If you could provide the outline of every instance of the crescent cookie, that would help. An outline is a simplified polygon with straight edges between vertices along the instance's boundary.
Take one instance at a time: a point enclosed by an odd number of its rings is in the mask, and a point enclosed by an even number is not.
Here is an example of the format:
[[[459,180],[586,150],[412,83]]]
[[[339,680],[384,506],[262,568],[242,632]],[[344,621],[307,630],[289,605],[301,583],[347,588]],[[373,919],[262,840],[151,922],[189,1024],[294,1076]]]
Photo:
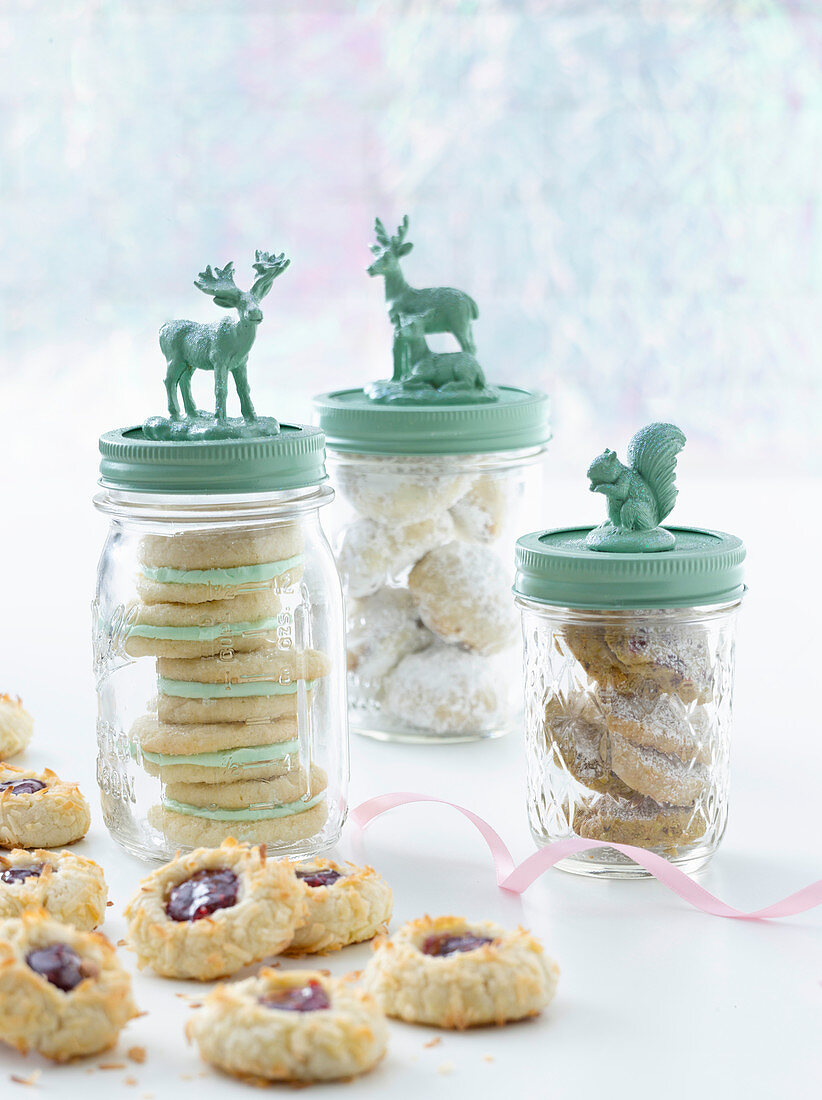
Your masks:
[[[511,497],[513,488],[508,480],[490,475],[483,475],[478,477],[466,494],[457,501],[450,509],[451,516],[454,521],[458,537],[479,542],[493,542],[502,535],[507,516],[512,503]]]
[[[369,940],[379,933],[385,933],[392,914],[393,898],[391,889],[382,877],[371,867],[359,867],[351,863],[340,864],[327,859],[317,858],[297,864],[296,873],[305,890],[308,908],[304,922],[297,930],[291,943],[284,953],[290,955],[324,953]]]
[[[561,653],[566,649],[583,668],[589,677],[601,685],[623,687],[628,683],[628,672],[606,644],[604,627],[592,625],[567,625],[557,637],[556,645]]]
[[[0,694],[0,759],[7,759],[19,753],[26,748],[31,739],[33,731],[33,720],[31,716],[23,707],[19,696],[15,698],[8,694]]]
[[[228,653],[258,650],[275,638],[281,606],[278,594],[269,589],[205,603],[159,603],[138,605],[135,618],[129,627],[124,647],[127,654],[133,657],[149,655],[170,658],[196,658]]]
[[[356,673],[361,682],[367,682],[384,677],[404,657],[425,648],[434,642],[435,636],[421,623],[414,599],[406,589],[383,587],[372,595],[348,602],[349,616],[347,639],[348,671]]]
[[[41,908],[56,920],[69,924],[81,931],[90,931],[103,924],[106,908],[107,888],[102,868],[92,860],[78,856],[68,851],[28,850],[16,849],[0,857],[0,919],[18,917],[24,910]]]
[[[268,778],[282,774],[292,768],[299,745],[296,716],[269,721],[203,724],[177,724],[160,722],[155,715],[145,714],[133,724],[129,736],[133,751],[149,775],[158,776],[166,783],[185,782],[209,784]]]
[[[693,807],[662,805],[650,798],[634,794],[628,797],[614,797],[607,795],[598,799],[592,807],[576,806],[574,813],[574,831],[583,838],[620,843],[646,848],[661,848],[667,851],[698,840],[705,836],[706,824],[700,812]]]
[[[53,919],[43,911],[33,910],[0,923],[0,1039],[24,1054],[32,1049],[59,1063],[107,1050],[115,1044],[122,1028],[139,1013],[132,998],[130,977],[117,960],[114,948],[102,934],[83,932]]]
[[[695,762],[708,765],[712,759],[710,736],[711,722],[707,708],[701,705],[686,706],[677,695],[662,692],[649,680],[638,693],[624,694],[608,688],[599,689],[598,698],[608,730],[620,735],[633,744],[676,757],[686,763]]]
[[[398,577],[417,562],[430,550],[453,539],[454,524],[447,511],[430,518],[423,519],[407,526],[391,526],[368,519],[357,520],[346,528],[339,548],[338,565],[347,593],[356,598],[372,595],[390,579]]]
[[[545,705],[545,730],[549,744],[560,757],[565,768],[572,777],[590,790],[600,792],[610,791],[615,794],[629,794],[630,790],[612,771],[610,765],[610,743],[607,726],[602,712],[590,696],[580,692],[567,697],[552,696]]]
[[[427,916],[404,925],[390,938],[378,938],[363,977],[363,984],[389,1016],[415,1023],[457,1029],[517,1020],[538,1014],[553,998],[559,977],[559,966],[545,954],[541,944],[523,928],[510,932],[489,921],[469,922],[460,917],[445,916],[434,919]]]
[[[397,460],[392,456],[388,461],[387,473],[355,470],[348,464],[341,465],[337,472],[339,491],[361,516],[386,524],[405,526],[425,520],[444,512],[465,493],[470,483],[466,475],[436,472],[442,464],[423,459],[409,459],[403,465],[403,473],[396,473]],[[373,467],[375,459],[369,457],[369,467]]]
[[[708,637],[702,628],[692,625],[665,625],[665,618],[661,616],[659,625],[627,624],[606,628],[604,637],[608,647],[616,659],[635,681],[639,676],[650,679],[664,691],[676,693],[684,703],[706,703],[712,698],[714,669]]]
[[[202,1058],[225,1072],[252,1082],[261,1080],[307,1082],[348,1078],[368,1071],[384,1056],[387,1044],[387,1025],[383,1014],[370,996],[341,979],[334,979],[316,971],[263,969],[257,976],[239,982],[220,985],[205,997],[202,1007],[194,1011],[186,1026],[186,1037],[197,1044]]]
[[[54,772],[47,769],[40,773],[0,763],[0,848],[46,848],[71,843],[83,837],[90,827],[90,813],[88,804],[76,784],[61,781]]]
[[[298,713],[299,693],[303,687],[310,702],[314,684],[329,673],[330,663],[326,655],[316,650],[294,651],[270,645],[254,652],[233,654],[230,658],[208,657],[195,660],[161,658],[157,661],[158,681],[157,713],[160,721],[175,724],[206,724],[264,719],[271,720]]]
[[[297,926],[302,922],[306,907],[304,889],[287,861],[266,860],[265,846],[250,848],[228,838],[219,848],[202,848],[180,856],[146,876],[125,909],[130,939],[141,968],[148,966],[163,977],[208,980],[233,974],[244,966],[281,951],[291,942]]]
[[[474,544],[453,542],[430,551],[413,567],[408,580],[408,588],[417,602],[420,617],[425,625],[447,643],[458,643],[482,655],[495,653],[511,645],[516,638],[518,623],[510,590],[510,578],[506,569],[493,550]]]
[[[248,592],[269,588],[280,591],[296,583],[302,577],[304,565],[304,540],[302,530],[293,523],[273,528],[187,532],[171,536],[149,535],[143,539],[139,550],[140,566],[137,588],[144,603],[197,603],[230,598]]]
[[[710,771],[705,765],[694,763],[686,764],[676,756],[665,754],[654,749],[634,744],[616,732],[610,732],[610,764],[613,771],[622,781],[634,790],[657,801],[679,806],[688,806],[710,786]]]
[[[223,785],[179,783],[165,785],[162,803],[149,809],[148,821],[170,841],[192,847],[199,845],[218,846],[229,834],[245,842],[266,844],[270,847],[289,845],[320,833],[327,819],[328,809],[326,797],[327,777],[323,770],[312,765],[309,785],[301,767],[274,779],[241,781]]]

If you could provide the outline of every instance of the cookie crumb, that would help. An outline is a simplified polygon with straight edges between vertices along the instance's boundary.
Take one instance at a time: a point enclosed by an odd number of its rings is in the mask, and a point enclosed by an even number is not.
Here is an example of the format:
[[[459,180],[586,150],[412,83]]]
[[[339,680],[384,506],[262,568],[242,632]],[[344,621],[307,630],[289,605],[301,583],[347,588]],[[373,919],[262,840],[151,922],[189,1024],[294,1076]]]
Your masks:
[[[489,1063],[491,1063],[495,1060],[493,1055],[487,1054],[483,1056],[483,1061]]]
[[[426,1048],[432,1048],[438,1046],[443,1042],[442,1037],[438,1036],[426,1042],[422,1045]]]
[[[122,1070],[127,1069],[126,1063],[120,1062],[114,1062],[110,1063],[99,1063],[97,1068],[101,1070]]]
[[[128,941],[124,939],[119,939],[116,945],[119,947],[124,947],[128,946]]]
[[[41,1070],[35,1070],[30,1076],[24,1077],[14,1074],[10,1074],[10,1081],[29,1087],[36,1087],[41,1074]]]
[[[437,1072],[442,1075],[448,1075],[453,1072],[455,1067],[453,1062],[444,1062],[437,1067]]]
[[[141,1095],[141,1100],[154,1100],[155,1094],[152,1092],[146,1092]]]
[[[126,1076],[123,1083],[127,1086],[134,1086],[138,1085],[138,1081],[135,1077],[131,1076]]]
[[[146,1061],[147,1053],[145,1047],[139,1046],[133,1046],[127,1050],[127,1057],[132,1061],[138,1064],[142,1064]]]

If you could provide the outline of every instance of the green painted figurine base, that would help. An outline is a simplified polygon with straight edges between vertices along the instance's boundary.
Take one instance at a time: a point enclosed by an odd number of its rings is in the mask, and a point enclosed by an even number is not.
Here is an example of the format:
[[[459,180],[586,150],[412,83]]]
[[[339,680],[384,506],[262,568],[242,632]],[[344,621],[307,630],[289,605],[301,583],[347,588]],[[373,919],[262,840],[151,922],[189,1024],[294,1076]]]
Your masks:
[[[143,428],[144,438],[155,441],[166,441],[221,440],[267,438],[280,435],[280,424],[274,417],[261,417],[247,420],[243,418],[227,418],[219,421],[213,414],[202,413],[196,416],[179,419],[152,417],[145,421]]]
[[[585,545],[589,550],[617,553],[651,553],[672,550],[676,543],[675,536],[669,531],[661,527],[650,530],[633,531],[624,529],[607,522],[592,530],[585,539]]]
[[[389,403],[397,405],[419,405],[423,404],[452,405],[491,403],[499,401],[499,393],[494,389],[487,386],[470,387],[458,383],[446,384],[438,388],[430,384],[422,382],[415,383],[409,380],[383,380],[367,384],[363,389],[369,399],[378,403]]]

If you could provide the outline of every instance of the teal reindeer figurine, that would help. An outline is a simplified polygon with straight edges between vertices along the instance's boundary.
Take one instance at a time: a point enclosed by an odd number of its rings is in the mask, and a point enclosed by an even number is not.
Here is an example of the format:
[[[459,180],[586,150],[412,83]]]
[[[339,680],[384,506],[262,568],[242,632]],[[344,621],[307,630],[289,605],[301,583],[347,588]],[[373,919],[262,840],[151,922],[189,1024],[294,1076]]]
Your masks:
[[[684,433],[675,425],[668,423],[653,423],[639,430],[630,441],[627,451],[628,466],[622,465],[614,451],[606,450],[594,460],[587,472],[592,492],[603,494],[607,498],[608,520],[590,532],[585,545],[594,550],[629,553],[663,551],[673,548],[676,540],[673,533],[659,526],[672,510],[677,496],[675,481],[677,456],[686,442]]]
[[[159,342],[167,364],[165,383],[170,421],[152,417],[146,424],[145,431],[151,438],[191,438],[195,437],[224,438],[257,434],[276,434],[280,427],[270,418],[258,418],[252,402],[247,375],[247,360],[263,315],[260,305],[275,280],[291,263],[283,253],[278,255],[257,250],[253,267],[257,277],[249,291],[243,291],[235,285],[233,263],[213,270],[209,265],[193,283],[199,290],[211,296],[219,307],[237,310],[237,316],[206,324],[185,320],[174,320],[165,324],[160,331]],[[191,391],[192,374],[197,369],[214,372],[215,412],[213,416],[197,411]],[[242,422],[231,422],[227,416],[228,375],[233,378],[241,406]],[[181,416],[178,392],[182,397],[186,417]]]
[[[484,374],[474,355],[466,351],[433,353],[428,347],[424,337],[425,328],[423,318],[416,317],[399,327],[395,335],[395,347],[402,377],[410,388],[415,385],[432,387],[442,394],[456,392],[465,395],[466,390],[484,391],[485,385]]]

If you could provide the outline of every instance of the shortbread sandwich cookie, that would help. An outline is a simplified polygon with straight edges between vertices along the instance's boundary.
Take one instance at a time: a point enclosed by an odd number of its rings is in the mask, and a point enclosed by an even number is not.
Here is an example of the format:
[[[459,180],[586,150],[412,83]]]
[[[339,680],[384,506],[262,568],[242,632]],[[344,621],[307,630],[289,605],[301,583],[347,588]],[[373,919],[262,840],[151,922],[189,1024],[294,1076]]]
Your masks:
[[[575,780],[590,790],[599,792],[610,791],[615,794],[630,794],[630,790],[612,771],[610,765],[610,739],[605,719],[600,708],[591,696],[582,692],[576,692],[567,697],[556,695],[550,697],[545,707],[545,729],[548,745],[558,757],[562,765]]]
[[[614,773],[633,790],[658,802],[681,806],[689,805],[707,790],[711,781],[710,770],[705,765],[692,762],[687,764],[674,755],[665,754],[654,749],[634,744],[613,730],[610,735],[611,767]]]
[[[693,762],[709,765],[712,759],[710,735],[711,723],[707,708],[702,705],[685,705],[677,694],[663,692],[651,681],[646,681],[640,691],[627,695],[608,688],[598,690],[597,697],[608,731],[617,733],[633,744],[676,757],[687,764]]]
[[[315,835],[321,831],[328,815],[326,795],[327,775],[319,768],[312,765],[309,784],[301,767],[271,780],[240,781],[223,785],[179,783],[165,785],[161,804],[150,808],[148,815],[149,823],[156,828],[170,841],[188,846],[218,845],[228,834],[242,841],[267,844],[271,847],[288,845]]]
[[[302,691],[305,696],[306,705],[310,705],[314,687],[331,669],[327,655],[315,650],[294,651],[267,644],[263,649],[248,653],[235,653],[228,659],[213,657],[196,660],[161,658],[157,661],[158,681],[158,717],[160,721],[175,724],[233,723],[261,719],[271,720],[297,715]]]
[[[299,748],[297,721],[295,717],[234,723],[194,724],[172,724],[159,721],[155,715],[145,714],[133,724],[129,736],[133,753],[148,774],[158,776],[166,783],[230,783],[240,780],[263,779],[286,773],[295,765],[295,756]]]
[[[26,748],[31,739],[33,731],[33,720],[30,714],[25,710],[19,697],[13,697],[8,694],[0,694],[0,760],[6,760],[22,751]]]
[[[706,823],[701,811],[693,806],[678,806],[661,804],[650,798],[635,793],[627,797],[602,796],[589,807],[578,805],[574,812],[574,830],[579,837],[646,848],[658,848],[669,853],[684,845],[698,841],[706,833]]]
[[[0,848],[45,848],[72,843],[83,837],[90,827],[90,813],[88,804],[76,784],[61,781],[56,774],[48,769],[38,772],[0,763]]]
[[[203,1059],[223,1071],[254,1083],[269,1081],[304,1083],[350,1078],[370,1070],[385,1054],[388,1036],[385,1018],[373,998],[344,979],[336,979],[321,971],[264,969],[257,976],[238,982],[222,984],[208,994],[186,1023],[186,1038],[195,1042]]]
[[[103,924],[107,899],[107,888],[102,868],[92,860],[78,856],[68,851],[29,850],[15,849],[4,855],[0,855],[0,919],[15,918],[28,909],[41,908],[56,920],[69,924],[82,931],[90,931]]]
[[[351,863],[337,863],[328,859],[316,858],[298,864],[295,871],[305,890],[308,907],[304,922],[297,930],[291,943],[284,953],[294,955],[325,953],[372,939],[375,935],[386,932],[392,915],[393,899],[391,888],[372,867],[360,867]]]
[[[531,934],[522,928],[510,932],[489,921],[469,922],[460,917],[445,916],[434,919],[427,916],[404,925],[390,938],[379,938],[363,976],[363,984],[389,1016],[411,1022],[452,1029],[503,1023],[537,1015],[554,997],[560,969]]]
[[[338,565],[347,593],[356,598],[372,595],[388,581],[399,577],[433,548],[444,544],[454,537],[454,524],[448,512],[443,512],[431,518],[426,518],[407,526],[394,526],[368,519],[357,520],[346,528],[338,553]]]
[[[136,586],[144,603],[198,603],[229,598],[245,593],[262,589],[284,590],[297,583],[302,576],[304,565],[304,538],[301,529],[295,523],[274,527],[186,532],[171,536],[151,535],[144,538],[140,547],[140,572]]]
[[[470,484],[468,477],[462,474],[440,473],[443,463],[420,458],[404,460],[401,473],[397,471],[397,459],[393,456],[386,459],[386,473],[375,472],[374,467],[380,462],[375,456],[369,456],[368,469],[359,470],[343,463],[336,472],[340,492],[361,516],[386,524],[405,526],[425,520],[443,513],[465,493]]]
[[[219,847],[199,849],[178,857],[146,876],[125,909],[130,943],[136,951],[140,968],[148,966],[165,978],[189,978],[204,981],[233,974],[245,966],[279,952],[290,943],[306,909],[304,890],[289,862],[266,859],[265,846],[251,848],[228,838]]]
[[[130,976],[117,959],[114,948],[101,933],[84,932],[56,920],[41,910],[31,910],[18,917],[0,922],[0,1040],[24,1053],[34,1050],[58,1063],[102,1052],[114,1046],[123,1027],[139,1013],[132,997]]]
[[[279,595],[270,589],[242,594],[230,599],[193,604],[171,603],[139,604],[135,619],[128,629],[124,648],[131,657],[150,655],[171,658],[195,658],[256,650],[270,643],[276,636],[281,607]]]

